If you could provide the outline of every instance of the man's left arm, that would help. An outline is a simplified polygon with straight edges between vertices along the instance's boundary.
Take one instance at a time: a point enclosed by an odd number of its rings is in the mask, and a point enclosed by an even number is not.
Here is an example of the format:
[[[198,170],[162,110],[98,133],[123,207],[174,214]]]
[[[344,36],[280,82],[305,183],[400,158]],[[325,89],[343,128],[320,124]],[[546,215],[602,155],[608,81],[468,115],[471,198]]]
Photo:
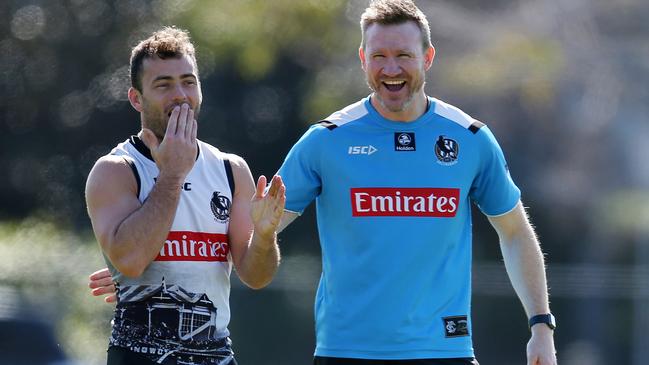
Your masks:
[[[242,158],[230,154],[235,185],[235,190],[230,217],[229,236],[232,258],[238,275],[245,284],[254,289],[259,289],[268,285],[272,280],[279,265],[280,255],[277,243],[277,230],[282,217],[285,201],[285,188],[280,176],[273,176],[269,190],[265,191],[267,180],[262,175],[255,186],[249,167]]]
[[[489,218],[490,222],[497,232],[500,240],[500,245],[507,272],[513,286],[529,318],[535,315],[550,313],[544,258],[537,237],[520,200],[514,209],[506,214]],[[543,324],[538,324],[531,327],[532,336],[527,346],[527,365],[553,365],[557,364],[552,329]]]

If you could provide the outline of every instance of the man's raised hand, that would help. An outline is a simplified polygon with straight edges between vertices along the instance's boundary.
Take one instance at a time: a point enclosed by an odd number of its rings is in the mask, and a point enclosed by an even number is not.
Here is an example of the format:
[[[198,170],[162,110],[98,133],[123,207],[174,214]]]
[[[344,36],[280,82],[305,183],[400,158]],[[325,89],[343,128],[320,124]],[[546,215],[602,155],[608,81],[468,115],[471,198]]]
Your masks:
[[[285,199],[285,187],[280,176],[276,174],[272,179],[270,187],[266,193],[265,190],[267,181],[265,176],[261,175],[258,180],[255,194],[252,199],[251,210],[251,215],[255,231],[255,233],[264,237],[270,237],[276,234],[277,229],[279,225],[284,211]]]
[[[169,119],[164,137],[160,142],[152,131],[146,128],[142,129],[141,139],[149,149],[154,160],[160,171],[160,177],[165,176],[182,181],[192,168],[195,162],[197,153],[197,144],[196,140],[197,132],[197,123],[194,119],[194,112],[186,102],[181,105],[174,107]]]

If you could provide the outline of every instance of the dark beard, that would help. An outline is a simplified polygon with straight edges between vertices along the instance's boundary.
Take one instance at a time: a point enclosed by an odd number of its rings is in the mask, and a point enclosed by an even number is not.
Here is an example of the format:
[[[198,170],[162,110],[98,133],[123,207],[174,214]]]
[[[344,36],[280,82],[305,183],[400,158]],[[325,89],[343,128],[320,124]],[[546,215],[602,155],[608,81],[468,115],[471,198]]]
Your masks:
[[[152,113],[150,110],[146,109],[143,116],[143,123],[146,128],[150,129],[159,140],[163,140],[167,127],[171,113],[165,114]],[[194,110],[194,119],[197,120],[200,113],[200,104]]]

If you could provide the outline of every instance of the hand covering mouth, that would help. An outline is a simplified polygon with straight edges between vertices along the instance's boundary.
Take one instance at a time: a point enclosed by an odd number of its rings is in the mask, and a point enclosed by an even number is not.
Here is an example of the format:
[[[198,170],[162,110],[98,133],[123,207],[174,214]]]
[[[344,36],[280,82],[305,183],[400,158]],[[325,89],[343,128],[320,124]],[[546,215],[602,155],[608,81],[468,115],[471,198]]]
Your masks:
[[[175,104],[169,107],[167,113],[168,117],[170,117],[173,111],[176,106],[180,107],[184,104],[187,104],[189,107],[189,109],[193,109],[189,103],[182,103],[180,104]]]
[[[402,80],[387,80],[382,82],[383,85],[390,91],[398,91],[402,89],[405,86],[406,82]]]

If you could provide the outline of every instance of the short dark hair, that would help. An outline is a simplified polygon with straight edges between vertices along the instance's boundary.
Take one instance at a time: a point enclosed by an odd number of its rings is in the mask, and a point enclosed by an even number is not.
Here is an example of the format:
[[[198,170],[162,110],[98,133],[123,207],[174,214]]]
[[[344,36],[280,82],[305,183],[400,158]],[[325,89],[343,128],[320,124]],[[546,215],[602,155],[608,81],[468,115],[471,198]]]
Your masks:
[[[425,15],[415,4],[412,0],[372,0],[361,16],[360,24],[362,32],[362,36],[361,47],[364,48],[366,44],[365,32],[371,24],[391,25],[401,24],[409,21],[414,21],[421,31],[422,35],[423,48],[427,49],[432,47],[429,24]]]
[[[167,26],[155,32],[148,38],[139,42],[132,50],[130,61],[130,70],[131,86],[142,93],[142,66],[145,58],[159,57],[160,59],[175,58],[179,58],[185,55],[189,56],[196,66],[195,49],[189,35],[188,31],[177,28],[174,26]]]

